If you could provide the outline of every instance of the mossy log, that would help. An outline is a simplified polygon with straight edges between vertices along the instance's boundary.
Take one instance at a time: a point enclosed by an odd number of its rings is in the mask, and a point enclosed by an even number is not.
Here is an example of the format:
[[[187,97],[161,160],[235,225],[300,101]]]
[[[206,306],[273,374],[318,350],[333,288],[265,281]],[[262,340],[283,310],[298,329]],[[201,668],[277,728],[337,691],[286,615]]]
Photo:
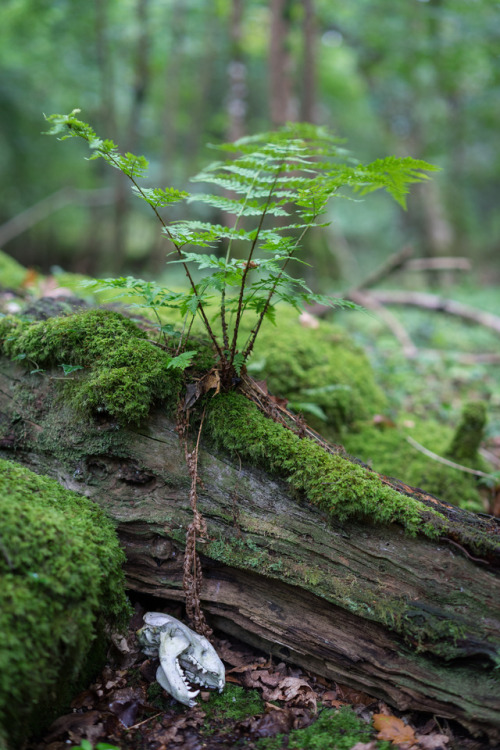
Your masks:
[[[198,544],[203,568],[202,604],[213,625],[282,658],[384,700],[401,709],[421,710],[458,720],[474,732],[486,732],[497,741],[500,737],[500,703],[499,658],[500,630],[499,529],[494,519],[465,512],[384,477],[376,486],[388,487],[405,501],[440,511],[446,520],[441,536],[409,535],[399,523],[373,523],[368,514],[343,520],[311,503],[280,476],[252,466],[215,448],[213,439],[202,444],[199,459],[198,507],[208,523],[208,538]],[[60,388],[61,371],[31,374],[4,358],[0,362],[0,455],[25,465],[98,502],[115,521],[127,556],[126,577],[131,590],[182,601],[183,536],[192,516],[189,500],[190,480],[174,423],[163,408],[155,408],[139,427],[124,427],[104,413],[94,419],[79,416]],[[234,420],[228,416],[220,429],[235,430]],[[224,412],[224,396],[218,396],[220,413]]]

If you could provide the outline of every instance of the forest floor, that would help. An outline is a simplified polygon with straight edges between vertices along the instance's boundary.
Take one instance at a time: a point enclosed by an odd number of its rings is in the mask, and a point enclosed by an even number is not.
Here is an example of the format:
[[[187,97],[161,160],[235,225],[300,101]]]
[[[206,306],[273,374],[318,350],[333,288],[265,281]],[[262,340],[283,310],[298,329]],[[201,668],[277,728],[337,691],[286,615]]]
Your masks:
[[[56,720],[41,739],[28,745],[27,750],[110,749],[131,750],[229,750],[234,747],[249,750],[280,750],[286,748],[321,750],[450,750],[492,750],[485,738],[473,738],[459,724],[420,713],[395,711],[382,701],[275,659],[246,645],[234,638],[219,634],[213,644],[226,665],[226,686],[222,694],[202,691],[194,707],[186,708],[168,695],[154,680],[158,662],[141,654],[135,631],[141,627],[145,607],[137,600],[127,634],[114,638],[105,667],[95,681],[72,700],[69,712]],[[149,609],[164,608],[169,604],[164,601],[142,601]],[[171,603],[168,613],[182,620],[181,605]]]
[[[142,625],[143,607],[163,611],[170,603],[134,601],[135,613],[126,636],[115,638],[106,666],[96,680],[74,699],[68,713],[55,721],[42,739],[28,745],[27,750],[59,750],[75,748],[104,750],[111,745],[122,750],[212,749],[247,748],[251,750],[277,750],[284,748],[326,750],[386,750],[397,747],[408,750],[492,750],[485,738],[473,738],[458,724],[409,711],[401,714],[379,700],[276,660],[220,633],[214,644],[226,667],[227,683],[223,694],[201,693],[194,708],[185,708],[167,695],[155,682],[156,663],[140,653],[134,632]],[[417,416],[434,416],[445,423],[455,423],[464,399],[478,399],[488,402],[489,424],[485,442],[496,470],[500,465],[500,371],[498,367],[498,336],[490,331],[438,314],[404,309],[399,315],[419,349],[419,357],[408,360],[384,325],[371,315],[343,314],[338,320],[369,353],[379,384],[391,397],[392,409]],[[498,290],[491,289],[488,293],[471,290],[462,301],[480,304],[498,315]],[[169,613],[183,620],[180,605],[170,604]],[[9,312],[10,300],[5,298],[4,312]],[[458,298],[456,290],[445,295]]]

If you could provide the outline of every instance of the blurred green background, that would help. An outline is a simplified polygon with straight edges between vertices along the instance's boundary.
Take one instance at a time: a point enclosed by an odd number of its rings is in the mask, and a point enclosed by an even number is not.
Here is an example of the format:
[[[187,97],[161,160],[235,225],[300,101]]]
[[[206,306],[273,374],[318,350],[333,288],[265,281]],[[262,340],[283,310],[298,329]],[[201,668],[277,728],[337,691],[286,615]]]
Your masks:
[[[117,141],[121,149],[143,154],[151,161],[150,184],[185,187],[189,178],[212,157],[205,145],[268,129],[290,120],[307,120],[330,126],[364,163],[389,154],[422,158],[443,168],[431,183],[413,188],[406,214],[385,195],[372,195],[361,205],[340,200],[332,209],[333,227],[310,243],[321,291],[357,281],[389,255],[409,243],[419,256],[458,255],[471,259],[477,283],[499,282],[500,94],[500,6],[491,0],[406,0],[396,5],[388,0],[170,0],[3,0],[0,10],[0,247],[24,264],[46,272],[53,266],[94,275],[129,272],[156,277],[164,272],[167,247],[142,203],[133,198],[124,180],[100,162],[86,162],[85,144],[61,144],[44,136],[43,113],[68,112],[77,106],[99,134]]]

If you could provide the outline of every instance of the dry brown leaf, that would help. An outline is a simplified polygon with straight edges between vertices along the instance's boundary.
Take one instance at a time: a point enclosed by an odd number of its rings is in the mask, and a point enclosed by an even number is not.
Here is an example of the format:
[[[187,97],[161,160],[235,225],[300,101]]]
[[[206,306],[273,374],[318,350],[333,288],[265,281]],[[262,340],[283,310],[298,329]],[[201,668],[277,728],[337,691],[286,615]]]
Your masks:
[[[405,743],[414,744],[416,741],[414,730],[400,719],[392,715],[373,714],[373,726],[378,731],[377,738],[381,740],[386,740],[390,741],[394,744],[401,744]]]
[[[266,669],[261,669],[261,670],[253,672],[252,675],[255,679],[259,679],[263,684],[269,687],[276,688],[280,684],[283,679],[283,675],[278,672],[271,672]]]
[[[351,749],[352,750],[376,750],[377,746],[377,741],[370,741],[372,742],[365,743],[359,742],[354,745]]]
[[[422,750],[446,750],[449,742],[449,738],[443,734],[436,733],[428,735],[421,735],[417,734],[416,739],[419,745]]]
[[[373,703],[373,697],[344,685],[338,685],[338,697],[344,700],[348,703],[355,705],[368,705]]]
[[[269,691],[265,697],[267,701],[278,700],[292,702],[296,705],[301,705],[310,707],[315,713],[316,709],[317,695],[305,679],[296,677],[284,677],[274,691]]]

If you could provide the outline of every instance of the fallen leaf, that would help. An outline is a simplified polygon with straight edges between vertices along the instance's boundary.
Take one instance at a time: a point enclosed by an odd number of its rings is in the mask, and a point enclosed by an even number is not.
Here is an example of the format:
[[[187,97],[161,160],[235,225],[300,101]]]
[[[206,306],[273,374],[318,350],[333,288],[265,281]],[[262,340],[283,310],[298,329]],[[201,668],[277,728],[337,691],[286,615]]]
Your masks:
[[[340,708],[341,706],[350,705],[342,701],[334,699],[331,700],[327,700],[328,704],[331,708]],[[321,697],[322,701],[326,700],[325,699],[324,696]]]
[[[436,733],[435,734],[425,735],[416,734],[416,739],[420,747],[424,750],[446,750],[447,746],[449,742],[449,738],[445,735]]]
[[[273,737],[279,734],[288,734],[293,726],[293,713],[291,709],[281,709],[279,710],[271,710],[262,715],[255,723],[252,729],[254,734],[258,737]]]
[[[370,741],[372,742],[365,743],[359,742],[354,745],[351,749],[352,750],[376,750],[377,746],[377,741]]]
[[[267,701],[279,700],[292,703],[296,705],[306,706],[316,712],[317,695],[305,679],[296,677],[285,677],[274,690],[269,692],[264,696]]]
[[[252,676],[261,681],[266,686],[274,688],[278,686],[283,678],[279,672],[271,672],[265,669],[261,669],[261,670],[253,672]]]
[[[317,318],[311,314],[304,310],[299,317],[299,321],[302,326],[308,328],[317,329],[319,326],[319,322]]]
[[[392,715],[373,714],[373,726],[378,731],[377,738],[381,740],[386,740],[391,741],[394,745],[398,744],[409,743],[414,744],[416,741],[414,730],[400,719]]]
[[[360,691],[358,691],[343,685],[338,685],[338,698],[345,700],[346,703],[350,703],[354,705],[368,705],[373,703],[374,698]]]
[[[391,418],[385,415],[377,414],[373,416],[373,424],[378,427],[382,428],[389,427],[393,428],[397,426]]]

